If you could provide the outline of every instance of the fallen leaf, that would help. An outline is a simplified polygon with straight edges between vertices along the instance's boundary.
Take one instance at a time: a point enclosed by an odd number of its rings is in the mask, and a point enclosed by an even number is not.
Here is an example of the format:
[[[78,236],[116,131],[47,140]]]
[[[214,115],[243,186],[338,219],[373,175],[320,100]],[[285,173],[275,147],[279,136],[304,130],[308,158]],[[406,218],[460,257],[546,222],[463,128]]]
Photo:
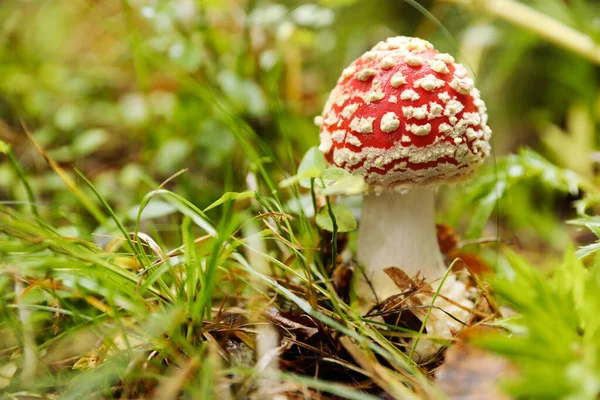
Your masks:
[[[410,290],[414,287],[413,279],[409,277],[407,273],[401,269],[396,267],[390,267],[383,270],[389,276],[399,289],[403,292]]]
[[[408,298],[417,293],[428,293],[433,294],[432,286],[428,283],[422,274],[419,271],[416,276],[412,278],[408,276],[405,271],[397,267],[389,267],[384,269],[384,271],[402,292],[401,296]]]
[[[296,321],[289,318],[292,318],[302,320],[300,316],[294,316],[293,314],[289,313],[284,314],[279,312],[276,308],[271,307],[265,311],[266,315],[274,322],[278,323],[283,326],[290,330],[297,330],[301,332],[306,338],[309,338],[318,332],[318,328],[306,326],[306,325]],[[306,322],[315,324],[308,317]]]
[[[417,274],[414,278],[410,278],[403,270],[397,267],[390,267],[383,270],[394,282],[400,290],[400,294],[385,299],[375,307],[376,315],[381,315],[387,323],[415,331],[419,331],[423,319],[427,313],[427,308],[423,306],[422,296],[431,297],[434,293],[431,285],[427,283],[421,274]],[[431,315],[430,318],[435,318]]]
[[[465,268],[473,275],[479,276],[492,273],[492,269],[488,265],[483,259],[476,255],[471,253],[457,251],[453,251],[448,254],[449,258],[455,259],[458,258],[463,261],[461,263],[457,263],[456,270],[458,271]]]
[[[443,224],[437,224],[436,226],[437,238],[441,252],[444,254],[448,254],[452,251],[455,250],[460,240],[460,238],[456,235],[454,230],[451,226]]]

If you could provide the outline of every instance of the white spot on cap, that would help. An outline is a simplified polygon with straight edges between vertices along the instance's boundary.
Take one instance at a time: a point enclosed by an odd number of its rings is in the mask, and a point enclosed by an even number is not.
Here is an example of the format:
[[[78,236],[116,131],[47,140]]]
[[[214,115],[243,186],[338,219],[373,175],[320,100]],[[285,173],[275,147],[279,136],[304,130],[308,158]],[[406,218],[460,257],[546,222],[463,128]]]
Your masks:
[[[332,140],[335,142],[339,143],[343,142],[344,138],[345,138],[346,132],[345,130],[335,130],[331,135]]]
[[[479,125],[481,122],[481,117],[479,113],[473,112],[464,112],[462,116],[463,120],[469,125]]]
[[[454,128],[450,125],[445,123],[441,123],[443,124],[440,124],[438,130],[442,133],[446,135],[450,135],[454,132]]]
[[[418,107],[408,106],[402,107],[402,111],[405,118],[408,119],[415,118],[421,120],[427,118],[428,114],[429,114],[427,110],[427,105],[425,105]]]
[[[359,106],[359,104],[357,103],[353,103],[348,105],[342,110],[341,114],[344,118],[348,119],[355,113]]]
[[[322,153],[327,154],[330,152],[333,145],[332,139],[330,133],[326,130],[322,130],[320,133],[320,142],[319,149]]]
[[[411,89],[407,89],[402,92],[400,97],[402,101],[403,100],[418,100],[420,97],[418,93]]]
[[[428,135],[431,131],[431,124],[428,123],[424,125],[408,124],[406,126],[406,130],[407,130],[414,134],[418,136],[424,136]]]
[[[375,119],[375,117],[356,117],[350,122],[350,127],[353,131],[361,133],[371,133],[372,131],[372,124]]]
[[[389,95],[388,102],[393,103],[397,103],[397,96],[393,95],[391,95],[390,97]]]
[[[375,58],[376,54],[376,52],[372,51],[368,51],[364,53],[361,58],[365,60],[371,60]]]
[[[441,60],[427,60],[428,63],[433,71],[444,74],[449,73],[449,70],[445,62]]]
[[[477,131],[476,131],[472,128],[468,128],[466,132],[467,139],[470,141],[480,138],[483,136],[483,132],[481,130]]]
[[[463,142],[463,139],[459,137],[458,137],[454,139],[454,143],[457,144],[459,144]]]
[[[321,116],[315,116],[313,120],[314,124],[319,127],[322,125],[323,121],[323,117]]]
[[[378,101],[384,98],[385,94],[381,89],[377,90],[371,90],[364,94],[363,96],[363,100],[364,100],[366,104],[370,104],[372,102]]]
[[[432,102],[428,105],[430,105],[430,112],[428,118],[429,120],[442,116],[443,111],[443,107],[439,104],[435,102]]]
[[[366,68],[357,72],[355,75],[356,79],[360,80],[361,81],[366,81],[378,73],[374,69],[368,68]]]
[[[362,142],[355,136],[351,134],[348,134],[346,138],[346,143],[359,147],[363,146],[362,145]]]
[[[466,131],[468,127],[468,122],[463,118],[459,120],[455,127],[456,136],[462,136]]]
[[[410,38],[407,47],[410,50],[420,52],[426,51],[428,49],[433,49],[433,45],[427,41],[419,38]]]
[[[413,66],[421,66],[423,63],[423,59],[420,57],[416,56],[412,54],[408,54],[405,56],[405,60],[408,65]]]
[[[389,57],[384,57],[380,62],[380,64],[381,68],[385,69],[389,69],[393,67],[396,63],[396,62],[393,58]]]
[[[459,78],[465,78],[467,75],[467,71],[464,67],[464,66],[460,64],[456,64],[455,68],[454,75]]]
[[[450,100],[446,105],[444,112],[444,115],[448,117],[454,117],[464,109],[464,107],[462,103],[456,100]]]
[[[484,128],[484,132],[483,136],[486,141],[489,141],[491,137],[492,133],[491,129],[486,125]]]
[[[330,112],[324,121],[325,124],[330,126],[335,124],[338,120],[336,116],[333,112]]]
[[[360,132],[360,123],[361,119],[360,117],[356,117],[352,119],[349,126],[351,130],[356,132]]]
[[[380,127],[383,132],[389,133],[394,131],[398,129],[400,123],[398,118],[397,115],[393,112],[386,112],[388,113],[384,114],[381,120]]]
[[[350,98],[350,94],[346,92],[345,92],[341,94],[335,99],[335,104],[340,107]]]
[[[371,49],[373,50],[384,51],[389,50],[389,48],[386,42],[382,41],[380,41]]]
[[[409,136],[404,134],[401,138],[401,142],[407,143],[412,141],[411,140]]]
[[[406,78],[401,72],[396,72],[398,73],[393,74],[390,80],[390,84],[394,87],[398,87],[399,86],[407,83]]]
[[[348,78],[354,75],[356,68],[354,65],[350,65],[342,71],[342,77],[344,78]]]
[[[445,85],[445,81],[437,78],[433,74],[429,74],[424,77],[415,81],[413,86],[416,88],[421,87],[428,91],[432,91],[441,87]]]
[[[446,53],[440,53],[435,56],[435,59],[438,60],[442,61],[446,63],[453,63],[455,62],[454,57]]]
[[[474,83],[472,79],[468,78],[463,78],[453,77],[455,78],[451,81],[450,85],[453,89],[462,94],[469,94],[474,87]]]
[[[438,98],[445,103],[449,101],[451,97],[447,92],[443,92],[438,94]]]
[[[466,156],[469,152],[469,149],[467,145],[465,144],[461,144],[457,146],[457,147],[455,155],[456,155],[456,158],[462,158]]]
[[[395,49],[403,47],[406,47],[409,40],[409,38],[407,37],[401,36],[397,36],[395,37],[391,37],[387,39],[386,40],[387,47],[390,49]]]

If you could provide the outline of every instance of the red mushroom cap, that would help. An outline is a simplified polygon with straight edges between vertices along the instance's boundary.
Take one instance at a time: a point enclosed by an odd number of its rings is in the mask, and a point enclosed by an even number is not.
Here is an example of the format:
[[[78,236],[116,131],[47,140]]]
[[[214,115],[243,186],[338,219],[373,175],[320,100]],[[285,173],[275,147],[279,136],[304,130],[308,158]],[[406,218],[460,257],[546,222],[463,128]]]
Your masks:
[[[321,127],[321,150],[330,164],[343,168],[354,174],[361,174],[372,188],[409,188],[416,185],[429,186],[458,181],[474,172],[490,152],[489,142],[491,131],[487,124],[486,107],[463,66],[454,62],[453,56],[437,52],[430,43],[422,39],[405,37],[394,37],[379,43],[344,70],[326,104],[321,117],[315,119]]]

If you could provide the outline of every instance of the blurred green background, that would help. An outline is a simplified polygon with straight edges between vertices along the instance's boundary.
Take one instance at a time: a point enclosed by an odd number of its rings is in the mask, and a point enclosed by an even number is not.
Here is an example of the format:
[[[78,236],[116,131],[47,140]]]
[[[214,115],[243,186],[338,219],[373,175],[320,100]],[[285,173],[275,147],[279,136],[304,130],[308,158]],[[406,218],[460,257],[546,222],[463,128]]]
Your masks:
[[[563,222],[576,214],[570,202],[582,195],[550,175],[545,185],[525,179],[536,171],[517,171],[524,158],[507,162],[506,170],[498,170],[498,159],[525,146],[532,149],[562,169],[572,170],[590,182],[597,181],[598,146],[597,115],[600,108],[599,71],[592,55],[586,57],[544,38],[544,25],[519,26],[475,1],[323,0],[318,2],[215,0],[75,0],[33,1],[3,0],[0,9],[0,140],[9,143],[28,176],[42,214],[69,236],[86,237],[99,226],[25,135],[23,125],[29,128],[38,144],[86,192],[86,188],[72,170],[80,169],[122,218],[133,215],[143,195],[183,168],[188,170],[166,185],[203,209],[223,194],[227,171],[233,170],[232,189],[243,191],[260,161],[278,181],[292,174],[305,151],[318,142],[318,132],[311,119],[319,113],[342,68],[378,41],[393,35],[419,36],[430,40],[440,51],[452,53],[471,70],[488,106],[495,158],[490,161],[480,186],[442,189],[440,221],[455,226],[463,236],[500,236],[530,251],[533,256],[563,251],[571,232]],[[593,39],[600,38],[600,5],[597,1],[532,0],[523,2],[557,23],[575,28]],[[510,182],[510,195],[499,202],[497,217],[485,226],[469,227],[470,209],[474,200],[482,200],[482,188],[493,188],[508,170],[520,175]],[[26,193],[10,163],[0,162],[0,201],[27,202]],[[166,233],[175,229],[168,204],[157,202],[149,212],[166,216],[154,227]],[[582,233],[574,238],[584,244],[592,240]],[[498,198],[487,198],[489,208],[495,206]]]
[[[343,68],[379,41],[394,35],[417,36],[430,40],[439,51],[451,53],[471,71],[488,107],[494,153],[471,184],[440,189],[437,220],[454,228],[475,265],[481,255],[498,275],[490,283],[501,304],[511,307],[506,319],[487,321],[511,332],[492,340],[486,347],[517,361],[524,383],[511,391],[519,398],[596,399],[600,389],[600,295],[600,136],[598,132],[600,105],[600,0],[355,0],[287,1],[217,0],[1,0],[0,9],[0,388],[26,398],[88,398],[92,389],[101,397],[135,398],[152,392],[160,400],[184,393],[191,398],[223,397],[231,388],[243,399],[256,384],[272,387],[258,371],[260,348],[254,356],[254,323],[284,314],[320,333],[311,339],[323,352],[307,353],[298,345],[282,356],[283,380],[349,398],[369,398],[354,386],[333,385],[327,379],[354,385],[359,362],[340,351],[339,337],[352,338],[377,351],[387,372],[364,389],[376,394],[391,387],[405,399],[410,389],[429,394],[431,370],[417,368],[368,321],[338,299],[336,290],[349,292],[347,270],[330,274],[329,266],[349,267],[356,232],[333,234],[317,228],[312,217],[330,198],[315,196],[294,178],[301,160],[318,142],[318,129],[313,123]],[[136,225],[139,207],[160,184],[171,193],[153,198]],[[360,197],[335,198],[359,215]],[[320,370],[323,353],[338,361]],[[284,328],[278,331],[290,344],[297,336]],[[526,257],[517,258],[506,247]]]

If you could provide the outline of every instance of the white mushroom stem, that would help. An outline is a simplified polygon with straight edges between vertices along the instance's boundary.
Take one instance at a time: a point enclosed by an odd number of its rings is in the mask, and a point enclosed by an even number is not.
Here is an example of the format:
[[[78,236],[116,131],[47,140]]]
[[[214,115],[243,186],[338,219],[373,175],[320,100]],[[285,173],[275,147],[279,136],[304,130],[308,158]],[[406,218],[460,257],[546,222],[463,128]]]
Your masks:
[[[405,194],[390,192],[365,195],[363,202],[363,211],[360,227],[358,243],[358,258],[364,269],[364,277],[359,279],[357,291],[361,300],[361,310],[365,311],[377,302],[399,293],[399,289],[383,270],[389,267],[397,267],[403,270],[412,278],[420,272],[432,286],[443,276],[446,269],[437,239],[435,222],[434,191],[426,188],[414,188]]]
[[[357,279],[356,293],[358,294],[360,310],[363,314],[370,310],[375,304],[402,292],[383,270],[393,266],[401,269],[412,279],[419,273],[431,284],[433,291],[437,290],[446,271],[446,267],[438,244],[435,224],[434,191],[426,188],[415,188],[404,194],[389,192],[366,195],[363,202],[363,211],[358,240],[358,258],[364,268],[364,274]],[[456,275],[450,274],[444,283],[427,320],[426,327],[427,334],[437,338],[451,339],[463,326],[460,321],[466,322],[474,305],[464,283],[456,279]],[[420,339],[412,357],[417,361],[423,361],[434,355],[442,347],[439,343],[426,339]],[[432,305],[433,297],[424,293],[417,296],[423,305]],[[426,308],[413,312],[423,322],[428,313]]]

